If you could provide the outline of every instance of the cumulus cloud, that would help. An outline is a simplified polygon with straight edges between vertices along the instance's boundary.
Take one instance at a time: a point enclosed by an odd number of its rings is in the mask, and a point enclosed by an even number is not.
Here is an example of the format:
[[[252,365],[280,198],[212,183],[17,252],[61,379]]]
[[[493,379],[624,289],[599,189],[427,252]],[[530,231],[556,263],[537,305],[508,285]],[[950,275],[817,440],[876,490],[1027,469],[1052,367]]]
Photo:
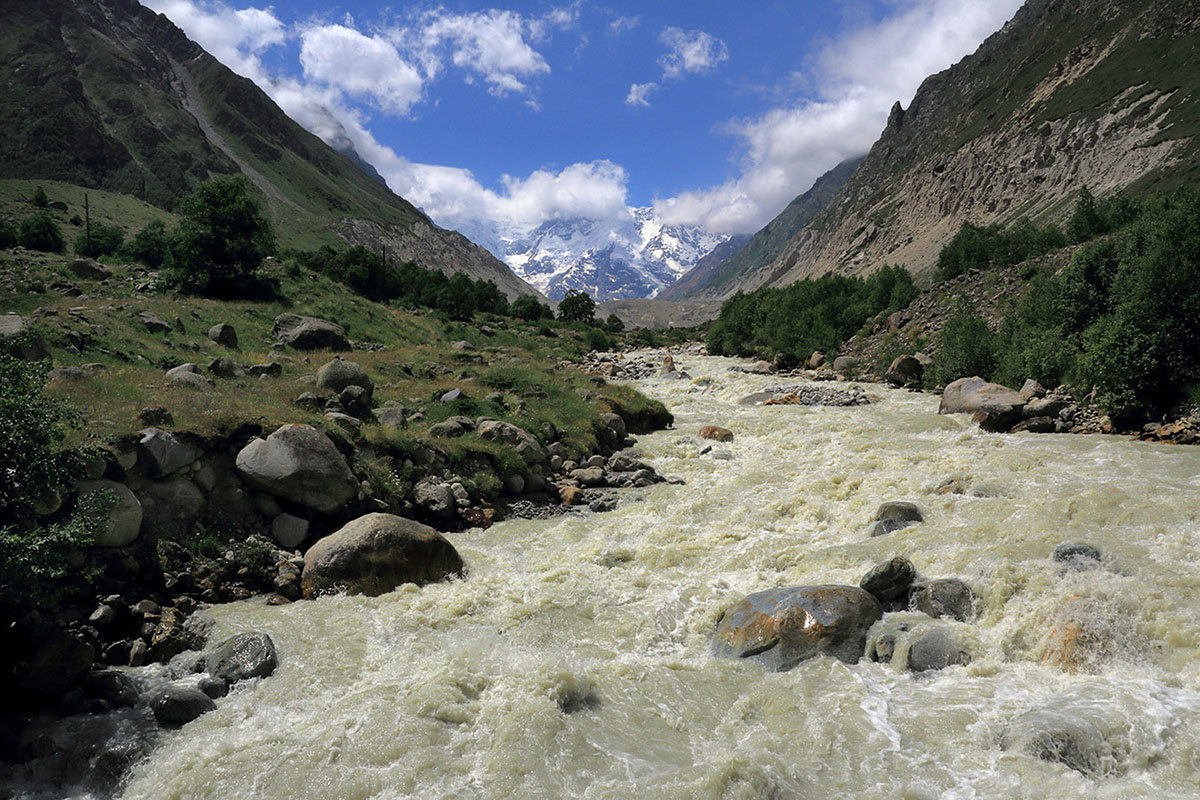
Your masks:
[[[654,82],[647,83],[636,83],[632,84],[625,100],[626,104],[633,107],[650,107],[648,96],[653,90],[658,89],[658,84]]]
[[[610,22],[607,27],[609,33],[615,36],[619,36],[632,31],[639,27],[641,22],[640,16],[618,16]]]
[[[306,78],[317,83],[338,88],[351,97],[368,98],[385,111],[404,114],[421,98],[424,80],[417,69],[403,59],[391,43],[375,36],[367,36],[354,29],[339,25],[325,25],[306,28],[301,33],[300,62]]]
[[[686,31],[676,27],[667,27],[660,36],[660,42],[669,49],[658,61],[663,70],[664,78],[678,78],[688,73],[705,73],[711,71],[720,63],[729,59],[729,52],[725,42],[703,31],[697,30]]]
[[[756,231],[820,176],[844,159],[865,153],[881,133],[892,105],[897,99],[907,104],[925,76],[944,69],[973,50],[986,36],[999,28],[1020,7],[1020,0],[896,0],[897,11],[882,22],[861,28],[830,44],[798,75],[804,84],[818,88],[814,96],[749,119],[732,121],[725,129],[742,144],[740,176],[719,186],[693,190],[655,203],[656,210],[670,224],[698,224],[715,231],[742,233]]]
[[[145,0],[144,5],[157,12],[165,15],[226,66],[243,76],[256,79],[265,75],[260,58],[262,52],[269,47],[283,43],[287,39],[285,26],[270,9],[254,8],[234,9],[220,2],[203,2],[199,0]]]

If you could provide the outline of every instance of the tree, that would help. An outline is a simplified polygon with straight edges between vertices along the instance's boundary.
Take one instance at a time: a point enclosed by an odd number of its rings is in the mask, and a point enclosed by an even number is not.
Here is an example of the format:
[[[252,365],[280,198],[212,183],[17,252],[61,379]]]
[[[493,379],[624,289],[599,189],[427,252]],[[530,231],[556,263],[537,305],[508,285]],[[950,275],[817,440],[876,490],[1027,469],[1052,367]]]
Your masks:
[[[558,318],[563,321],[570,322],[580,322],[591,325],[594,321],[595,315],[595,303],[591,296],[585,292],[577,290],[569,290],[559,304],[558,313]]]
[[[149,267],[156,268],[162,266],[165,260],[168,246],[168,240],[165,223],[160,220],[154,220],[149,223],[121,248],[121,254],[125,258],[142,263]]]
[[[19,244],[28,249],[50,252],[63,252],[65,245],[62,234],[56,222],[45,211],[28,217],[21,222],[18,233]]]
[[[549,306],[541,302],[533,295],[521,295],[511,302],[509,312],[512,316],[528,321],[537,321],[541,319],[548,319],[553,317],[553,312]]]
[[[618,333],[624,330],[625,326],[623,320],[615,314],[610,314],[604,323],[604,327],[611,333]]]
[[[258,272],[264,259],[275,252],[276,242],[273,230],[252,193],[249,179],[239,175],[211,180],[202,184],[181,205],[182,219],[171,243],[168,256],[168,276],[184,291],[224,298],[255,296],[263,292],[264,284]]]
[[[104,255],[110,255],[118,251],[124,241],[124,231],[116,226],[98,223],[91,226],[91,232],[90,239],[86,231],[80,233],[76,238],[74,244],[74,252],[79,255],[93,258]]]
[[[1106,226],[1095,198],[1085,185],[1079,190],[1074,210],[1068,224],[1068,232],[1072,240],[1078,243],[1082,243],[1106,232]]]
[[[934,362],[933,377],[936,382],[944,385],[963,377],[979,376],[986,380],[991,379],[996,368],[997,358],[995,338],[984,320],[972,312],[963,300],[959,307],[947,321],[939,335],[937,356]]]
[[[35,207],[44,209],[49,206],[49,199],[43,188],[39,186],[36,189],[33,196],[29,202]]]

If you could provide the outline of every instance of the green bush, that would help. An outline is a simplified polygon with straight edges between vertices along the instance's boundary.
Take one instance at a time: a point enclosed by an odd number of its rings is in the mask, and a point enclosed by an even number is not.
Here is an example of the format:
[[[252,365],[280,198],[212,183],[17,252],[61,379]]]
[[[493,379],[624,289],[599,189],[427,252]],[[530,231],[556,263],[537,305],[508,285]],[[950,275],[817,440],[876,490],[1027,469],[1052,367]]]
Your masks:
[[[124,232],[120,227],[98,223],[91,226],[90,238],[86,230],[78,234],[74,243],[74,252],[78,255],[93,258],[114,254],[119,250],[124,242]]]
[[[611,333],[619,333],[625,329],[625,325],[622,319],[615,314],[610,314],[604,323],[604,328]]]
[[[36,189],[30,201],[31,205],[35,207],[44,209],[49,206],[49,199],[43,188],[39,186]]]
[[[18,231],[19,244],[27,249],[59,253],[63,252],[65,245],[63,237],[58,225],[48,213],[42,212],[27,217],[20,224]]]
[[[165,223],[160,220],[154,220],[149,223],[131,239],[122,246],[120,252],[123,258],[139,262],[151,268],[157,268],[163,265],[166,259],[169,242]]]
[[[567,322],[578,322],[590,325],[594,322],[596,305],[591,296],[585,292],[577,290],[569,290],[559,303],[558,312],[558,319]]]
[[[931,378],[939,385],[944,385],[963,377],[979,376],[990,381],[996,368],[997,357],[995,337],[984,320],[964,306],[960,306],[946,322],[939,334],[937,356],[934,362]]]
[[[554,315],[550,306],[539,301],[535,295],[521,295],[511,303],[510,312],[512,316],[528,321],[536,321],[544,319],[552,319]]]
[[[243,175],[208,180],[181,203],[182,218],[172,239],[167,261],[167,276],[180,290],[218,298],[255,298],[271,294],[259,271],[263,260],[274,253],[276,244],[272,228],[252,193],[250,182]]]
[[[0,249],[5,249],[15,247],[19,242],[17,229],[11,222],[6,219],[0,219]]]
[[[584,343],[589,350],[598,351],[602,352],[612,350],[614,346],[614,341],[603,329],[592,327],[586,330],[584,334]]]
[[[983,268],[991,265],[1008,266],[1039,256],[1066,245],[1066,236],[1054,225],[1039,227],[1026,218],[1021,218],[1009,228],[996,225],[982,227],[966,222],[938,254],[937,279],[944,280],[954,278],[973,268]]]

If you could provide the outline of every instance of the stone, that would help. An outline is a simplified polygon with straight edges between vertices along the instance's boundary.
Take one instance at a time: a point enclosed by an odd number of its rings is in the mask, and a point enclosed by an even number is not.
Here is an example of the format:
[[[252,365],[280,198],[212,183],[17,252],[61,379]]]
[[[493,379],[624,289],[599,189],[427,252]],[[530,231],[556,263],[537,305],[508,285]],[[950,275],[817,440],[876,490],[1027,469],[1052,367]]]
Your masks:
[[[244,377],[246,373],[244,369],[232,359],[225,357],[219,357],[211,361],[208,366],[208,371],[212,374],[218,377],[228,379],[234,379]]]
[[[950,633],[942,629],[931,629],[918,636],[910,645],[908,652],[907,667],[910,671],[919,672],[942,670],[950,666],[970,664],[971,658],[970,653],[963,648]]]
[[[440,519],[448,519],[453,516],[456,505],[452,490],[449,485],[432,480],[423,480],[414,487],[414,501],[417,506],[433,517]]]
[[[282,376],[282,364],[276,361],[271,361],[267,363],[259,365],[252,365],[246,368],[247,372],[251,377],[266,378],[276,378]]]
[[[336,412],[326,412],[324,417],[356,438],[361,434],[362,422],[356,418],[347,414]]]
[[[924,374],[924,367],[918,359],[911,355],[901,355],[894,359],[884,374],[884,380],[895,387],[900,388],[919,384]]]
[[[136,446],[139,462],[148,476],[155,478],[164,477],[196,461],[202,453],[199,447],[171,432],[151,427],[139,432],[139,439]]]
[[[284,512],[273,519],[271,529],[273,538],[282,547],[289,549],[296,549],[307,537],[309,526],[309,521]]]
[[[1047,417],[1035,417],[1025,419],[1011,428],[1010,432],[1015,433],[1027,432],[1037,434],[1041,434],[1054,433],[1057,429],[1059,423],[1055,419]]]
[[[1068,408],[1073,405],[1069,399],[1055,396],[1031,399],[1023,410],[1023,415],[1028,418],[1046,417],[1057,418]]]
[[[519,496],[525,491],[526,483],[524,476],[519,473],[511,473],[505,477],[503,482],[505,491],[510,495]]]
[[[734,438],[733,432],[725,428],[709,425],[701,428],[699,434],[700,438],[722,442],[732,442]]]
[[[649,465],[637,458],[632,452],[626,451],[621,451],[612,455],[607,462],[607,467],[614,472],[622,473],[631,472],[635,472],[645,469],[652,469]]]
[[[719,657],[742,658],[753,660],[774,671],[786,671],[809,659],[820,656],[830,656],[851,664],[857,663],[864,654],[867,630],[882,617],[882,608],[877,598],[857,587],[826,585],[822,586],[780,588],[751,594],[726,611],[719,622],[712,644],[712,653]]]
[[[1030,399],[1039,398],[1043,398],[1046,394],[1046,390],[1040,383],[1033,379],[1027,379],[1020,390],[1020,394],[1025,397]]]
[[[227,323],[218,323],[210,328],[207,333],[208,338],[215,343],[223,347],[230,349],[238,349],[238,338],[237,333],[234,327]]]
[[[465,396],[461,389],[454,389],[450,390],[441,395],[440,400],[441,404],[449,404],[464,398]]]
[[[214,700],[227,696],[229,689],[228,684],[223,680],[211,676],[201,678],[195,687],[210,698]]]
[[[169,410],[161,406],[151,406],[142,409],[139,413],[138,418],[139,423],[145,427],[151,427],[174,426],[174,421],[173,416]]]
[[[668,354],[664,355],[660,374],[665,376],[676,372],[677,370],[673,357],[669,352]]]
[[[405,427],[407,415],[404,406],[394,405],[392,406],[387,406],[375,410],[375,416],[380,425],[390,427]]]
[[[412,520],[389,514],[375,513],[354,520],[334,533],[319,540],[305,553],[302,577],[302,594],[307,599],[338,591],[376,597],[406,583],[422,585],[464,575],[465,567],[456,549],[435,530]]]
[[[111,271],[100,264],[93,259],[89,258],[76,258],[71,261],[69,265],[69,269],[75,276],[83,279],[98,280],[102,280],[111,276]]]
[[[493,420],[487,420],[479,422],[478,429],[479,436],[485,440],[498,442],[513,447],[526,463],[531,466],[545,463],[548,459],[548,452],[533,435],[511,423]]]
[[[882,504],[877,511],[874,518],[871,533],[872,537],[886,535],[924,521],[923,514],[916,504],[905,501],[890,501]]]
[[[964,622],[975,616],[975,596],[969,586],[959,579],[937,579],[914,584],[910,592],[909,607],[935,618],[949,617]]]
[[[278,656],[273,641],[267,634],[256,632],[247,632],[232,636],[222,642],[206,656],[205,669],[211,675],[229,684],[253,678],[264,678],[273,674],[278,665]]]
[[[475,429],[475,422],[466,416],[455,416],[447,419],[430,427],[430,435],[449,438],[453,438],[462,436]]]
[[[307,351],[328,350],[338,352],[350,351],[351,346],[344,328],[338,324],[318,318],[288,313],[277,315],[274,321],[273,330],[274,335],[285,344],[299,350]]]
[[[826,361],[825,355],[819,351],[815,351],[810,357],[806,363],[807,368],[810,370],[816,370],[825,365]]]
[[[216,705],[211,698],[198,689],[190,686],[177,686],[172,685],[164,688],[155,694],[149,704],[156,720],[161,727],[174,728],[180,727],[215,709]]]
[[[136,706],[139,696],[139,692],[135,683],[128,675],[117,670],[107,669],[89,672],[82,683],[85,694],[91,697],[103,700],[115,708],[123,708]]]
[[[471,343],[464,340],[453,342],[451,346],[456,351],[467,352],[476,350],[476,347]]]
[[[876,566],[865,575],[860,582],[860,588],[874,596],[882,603],[894,600],[907,594],[916,576],[916,568],[907,558],[897,556]]]
[[[344,458],[326,435],[308,425],[290,424],[281,427],[265,439],[254,439],[237,454],[236,470],[250,487],[325,513],[337,511],[357,496],[358,482]]]
[[[1100,568],[1102,564],[1102,557],[1100,551],[1092,545],[1081,543],[1066,543],[1056,546],[1052,554],[1053,561],[1060,564],[1063,572],[1084,571]]]
[[[211,379],[199,374],[185,372],[168,377],[167,381],[167,385],[173,388],[177,388],[203,392],[207,392],[211,391],[215,388],[215,384]]]
[[[0,349],[21,360],[30,361],[39,361],[51,358],[50,348],[44,337],[33,329],[28,321],[22,317],[14,314],[0,315]]]
[[[43,700],[55,700],[81,681],[91,668],[95,660],[95,652],[91,646],[53,625],[37,624],[22,629],[26,646],[6,649],[5,657],[14,661],[8,682],[17,692],[28,693]]]
[[[168,379],[182,374],[189,373],[198,375],[202,374],[200,367],[194,363],[185,363],[166,370],[165,375]]]
[[[138,538],[143,520],[143,513],[141,504],[135,495],[126,485],[108,480],[92,480],[79,482],[76,487],[81,498],[97,491],[111,492],[115,497],[115,502],[108,512],[108,521],[102,530],[97,532],[94,544],[103,547],[123,547],[130,544]]]
[[[858,359],[848,356],[839,356],[833,360],[833,371],[839,373],[848,373],[854,370],[858,365]]]
[[[148,311],[143,311],[136,315],[138,320],[142,322],[147,331],[153,334],[163,334],[172,332],[172,326],[160,317]]]
[[[318,388],[326,389],[339,394],[349,386],[358,386],[365,390],[369,398],[373,392],[374,384],[364,368],[357,363],[337,357],[321,366],[316,375],[316,384]]]
[[[569,477],[584,486],[591,487],[601,486],[605,484],[605,474],[603,468],[597,467],[587,467],[574,470],[569,473]]]
[[[1071,692],[1053,697],[1014,717],[1004,730],[999,744],[1003,750],[1020,752],[1046,762],[1059,763],[1088,777],[1101,777],[1122,771],[1124,759],[1120,757],[1121,749],[1129,750],[1131,723],[1125,715],[1128,711],[1104,699]]]
[[[579,487],[568,485],[558,486],[558,490],[561,503],[566,506],[572,506],[584,504],[585,498],[584,491]]]
[[[314,393],[310,392],[303,392],[293,400],[293,405],[305,410],[313,412],[319,412],[322,406],[322,402],[320,397]]]
[[[186,538],[191,532],[193,524],[199,516],[206,503],[205,494],[187,478],[176,476],[166,480],[152,483],[138,490],[138,499],[143,503],[143,530],[148,536],[180,540]]]
[[[625,420],[618,414],[610,412],[606,412],[600,415],[600,422],[612,435],[618,442],[624,441],[627,435],[627,428]]]
[[[939,408],[939,414],[965,413],[974,415],[977,422],[988,431],[1007,430],[1021,419],[1027,399],[1019,393],[1001,385],[989,383],[978,377],[970,377],[956,380],[947,386],[943,392]]]

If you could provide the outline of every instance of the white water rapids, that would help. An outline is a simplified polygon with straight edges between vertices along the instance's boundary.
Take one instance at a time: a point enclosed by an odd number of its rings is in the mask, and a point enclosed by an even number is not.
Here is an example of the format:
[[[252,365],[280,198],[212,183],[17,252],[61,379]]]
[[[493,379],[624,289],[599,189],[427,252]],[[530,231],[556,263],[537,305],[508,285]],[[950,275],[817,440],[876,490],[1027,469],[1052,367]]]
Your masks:
[[[965,418],[937,416],[937,397],[868,386],[883,402],[858,408],[741,407],[736,400],[779,379],[728,372],[732,360],[683,356],[678,366],[712,384],[646,379],[638,387],[669,404],[676,428],[641,438],[639,447],[660,472],[687,481],[624,494],[616,512],[572,514],[549,521],[517,520],[449,536],[470,567],[466,581],[397,590],[380,598],[334,597],[273,608],[254,600],[215,608],[217,638],[245,630],[265,630],[278,645],[282,666],[268,679],[240,686],[212,712],[170,734],[133,772],[122,794],[131,800],[286,798],[292,800],[479,798],[1196,798],[1200,791],[1200,450],[1101,437],[983,434]],[[973,663],[917,676],[883,664],[812,660],[787,673],[765,673],[757,664],[709,658],[710,637],[723,610],[746,593],[777,586],[857,582],[872,565],[905,554],[926,577],[963,577],[983,599],[983,615],[965,628]],[[1091,776],[1005,745],[1014,721],[1030,711],[1086,720],[1105,767]],[[1108,637],[1091,669],[1073,673],[1041,663],[1047,636],[1069,608],[1082,609]],[[913,500],[926,511],[926,523],[872,540],[867,523],[881,501]],[[1105,569],[1060,576],[1049,557],[1056,544],[1090,542],[1105,554]],[[708,423],[731,428],[736,440],[702,456],[697,430]],[[965,481],[966,494],[935,494],[933,488],[953,475]]]

